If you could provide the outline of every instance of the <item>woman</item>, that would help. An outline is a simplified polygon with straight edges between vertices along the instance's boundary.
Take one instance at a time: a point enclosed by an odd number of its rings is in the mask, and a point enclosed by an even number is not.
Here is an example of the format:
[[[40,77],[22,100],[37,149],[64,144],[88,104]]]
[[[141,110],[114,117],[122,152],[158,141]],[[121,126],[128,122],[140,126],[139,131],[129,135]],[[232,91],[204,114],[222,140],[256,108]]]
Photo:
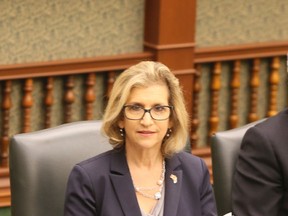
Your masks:
[[[78,215],[88,216],[97,215],[122,216],[122,215],[141,216],[151,215],[156,216],[185,216],[216,215],[216,209],[208,172],[207,168],[201,159],[182,151],[185,146],[188,135],[188,124],[189,120],[178,80],[165,65],[156,62],[144,61],[127,69],[117,79],[113,87],[111,94],[103,119],[103,132],[108,136],[113,149],[76,165],[70,175],[67,187],[65,210],[65,216]]]

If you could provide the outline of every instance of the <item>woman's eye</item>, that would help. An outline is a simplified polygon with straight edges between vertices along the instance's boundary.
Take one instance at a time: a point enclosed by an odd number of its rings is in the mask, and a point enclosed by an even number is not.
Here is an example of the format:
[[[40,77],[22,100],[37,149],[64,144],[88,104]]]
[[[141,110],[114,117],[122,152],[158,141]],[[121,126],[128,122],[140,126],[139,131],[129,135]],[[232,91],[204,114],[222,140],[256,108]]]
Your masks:
[[[142,109],[140,106],[132,105],[131,107],[130,105],[130,110],[134,111],[138,111]]]
[[[161,106],[157,106],[153,108],[156,112],[160,112],[164,111],[165,107]]]

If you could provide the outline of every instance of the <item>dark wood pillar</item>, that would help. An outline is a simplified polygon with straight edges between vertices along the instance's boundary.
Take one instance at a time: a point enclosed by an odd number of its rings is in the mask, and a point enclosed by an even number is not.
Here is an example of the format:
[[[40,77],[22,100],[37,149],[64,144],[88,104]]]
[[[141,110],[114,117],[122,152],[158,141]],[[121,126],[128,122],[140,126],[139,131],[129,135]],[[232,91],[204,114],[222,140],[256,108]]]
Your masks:
[[[145,11],[145,28],[144,45],[145,49],[154,52],[155,60],[165,64],[172,70],[179,79],[184,91],[184,96],[187,104],[187,108],[190,114],[192,113],[192,98],[193,86],[194,64],[194,49],[196,6],[196,0],[183,0],[179,1],[175,0],[146,0]]]

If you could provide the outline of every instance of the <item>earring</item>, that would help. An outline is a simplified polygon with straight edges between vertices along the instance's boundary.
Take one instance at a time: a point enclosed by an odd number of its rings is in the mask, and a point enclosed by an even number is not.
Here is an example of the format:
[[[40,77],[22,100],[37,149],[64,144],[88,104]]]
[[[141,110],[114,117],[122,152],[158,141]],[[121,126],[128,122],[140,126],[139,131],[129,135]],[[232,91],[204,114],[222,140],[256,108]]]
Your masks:
[[[125,129],[121,128],[119,130],[121,136],[124,137],[124,130]]]
[[[169,138],[172,132],[172,129],[170,128],[168,128],[166,135],[167,138]]]

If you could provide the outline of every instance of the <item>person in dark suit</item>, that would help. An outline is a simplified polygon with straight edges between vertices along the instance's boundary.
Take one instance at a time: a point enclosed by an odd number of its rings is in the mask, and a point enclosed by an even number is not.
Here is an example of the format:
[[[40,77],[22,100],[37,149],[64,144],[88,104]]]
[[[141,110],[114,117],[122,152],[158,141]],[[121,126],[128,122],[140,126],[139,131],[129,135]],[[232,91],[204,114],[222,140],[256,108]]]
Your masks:
[[[115,82],[104,114],[102,130],[114,149],[77,164],[72,170],[68,181],[65,204],[65,216],[146,216],[211,216],[216,215],[216,208],[208,170],[202,159],[183,151],[187,141],[189,124],[189,120],[182,93],[178,80],[166,66],[158,62],[144,61],[129,68],[120,75]]]
[[[249,129],[246,133],[243,139],[234,177],[234,183],[232,189],[232,205],[233,213],[237,216],[288,216],[288,109],[285,110]]]

